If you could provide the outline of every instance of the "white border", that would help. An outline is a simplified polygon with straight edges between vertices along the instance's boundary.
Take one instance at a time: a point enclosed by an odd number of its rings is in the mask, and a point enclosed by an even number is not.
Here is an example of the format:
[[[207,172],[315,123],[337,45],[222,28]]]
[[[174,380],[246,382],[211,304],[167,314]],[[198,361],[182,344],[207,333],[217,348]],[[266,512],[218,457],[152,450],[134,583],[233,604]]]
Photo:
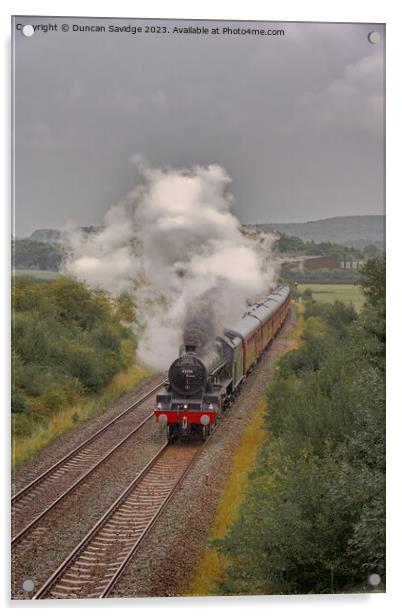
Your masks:
[[[400,200],[401,166],[400,154],[401,134],[401,50],[402,24],[398,3],[387,0],[367,1],[339,0],[330,3],[317,0],[281,0],[274,4],[252,0],[236,5],[231,1],[204,0],[198,5],[183,1],[143,3],[115,0],[111,3],[76,0],[54,2],[40,0],[36,2],[22,1],[2,2],[0,23],[4,53],[1,67],[4,92],[2,118],[5,138],[1,154],[3,161],[2,170],[3,202],[1,223],[2,241],[0,253],[1,265],[1,340],[8,340],[9,298],[10,178],[10,103],[10,15],[62,15],[219,19],[256,19],[278,21],[326,21],[387,23],[387,244],[388,270],[388,420],[387,427],[388,449],[388,505],[387,524],[388,548],[387,593],[355,596],[313,596],[250,598],[165,599],[107,600],[103,603],[89,601],[46,605],[35,606],[26,602],[9,603],[9,551],[4,548],[1,573],[3,607],[18,611],[22,609],[64,608],[77,614],[87,610],[126,608],[147,613],[163,611],[190,610],[200,611],[218,610],[238,614],[249,606],[257,613],[274,613],[322,614],[323,610],[333,612],[377,614],[379,610],[387,612],[397,606],[399,585],[402,576],[401,531],[402,512],[401,501],[401,460],[399,442],[402,436],[402,408],[398,408],[401,355],[402,336],[398,321],[401,310],[399,273],[401,220],[402,204]],[[9,469],[8,462],[9,354],[3,341],[0,390],[2,394],[3,439],[2,456],[5,491],[2,501],[3,545],[8,545],[8,497]]]

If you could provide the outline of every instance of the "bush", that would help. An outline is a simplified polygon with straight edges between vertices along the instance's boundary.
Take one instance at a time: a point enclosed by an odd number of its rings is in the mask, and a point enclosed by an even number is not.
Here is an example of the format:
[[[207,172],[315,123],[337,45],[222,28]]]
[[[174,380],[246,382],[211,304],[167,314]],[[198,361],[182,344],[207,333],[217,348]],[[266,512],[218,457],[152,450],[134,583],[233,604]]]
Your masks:
[[[116,301],[117,309],[117,316],[120,320],[125,321],[130,323],[134,321],[135,317],[135,308],[134,303],[131,297],[128,292],[122,292]]]
[[[338,300],[336,300],[331,304],[317,302],[313,300],[306,303],[304,314],[306,322],[312,317],[318,318],[326,322],[329,327],[339,335],[343,335],[345,331],[345,327],[357,319],[357,314],[353,304],[346,304]]]
[[[12,426],[13,434],[26,437],[32,435],[35,426],[35,422],[30,414],[22,413],[17,414],[12,414]]]
[[[312,316],[305,320],[304,329],[302,335],[302,339],[307,340],[311,339],[315,339],[326,335],[328,331],[328,327],[325,321],[319,317],[315,316]]]
[[[63,347],[66,365],[70,374],[77,378],[83,385],[85,389],[92,391],[96,391],[100,389],[102,385],[109,381],[112,377],[122,366],[122,362],[118,355],[104,349],[100,354],[100,347],[89,346],[75,340],[73,341],[65,341]]]
[[[12,413],[26,413],[28,410],[28,406],[25,398],[19,393],[14,393],[13,395],[12,393],[11,404],[11,409]]]
[[[325,320],[327,318],[328,312],[330,305],[325,303],[321,303],[316,301],[308,301],[305,306],[304,316],[306,320],[311,317],[319,317]]]
[[[311,288],[307,288],[303,291],[302,296],[303,300],[307,301],[312,300],[313,296],[313,292]]]
[[[350,324],[357,319],[357,313],[352,303],[347,304],[335,299],[334,303],[329,305],[327,316],[327,323],[341,336],[345,334]]]

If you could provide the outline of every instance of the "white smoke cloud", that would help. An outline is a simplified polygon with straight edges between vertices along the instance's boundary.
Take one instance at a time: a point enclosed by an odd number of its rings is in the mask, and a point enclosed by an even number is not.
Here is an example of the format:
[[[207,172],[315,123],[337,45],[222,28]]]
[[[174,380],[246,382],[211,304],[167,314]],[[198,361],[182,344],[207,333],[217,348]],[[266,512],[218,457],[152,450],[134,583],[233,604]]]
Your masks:
[[[230,179],[223,168],[217,165],[197,166],[191,169],[151,168],[137,158],[136,163],[144,180],[119,203],[110,208],[99,233],[87,235],[76,231],[67,233],[68,255],[64,269],[93,287],[101,287],[114,294],[127,290],[133,294],[143,329],[138,350],[141,359],[154,367],[166,369],[178,353],[178,349],[183,340],[183,328],[189,313],[196,313],[198,304],[204,307],[206,296],[211,306],[215,332],[219,333],[224,325],[237,320],[246,308],[247,300],[268,292],[274,278],[274,267],[269,255],[273,236],[259,235],[258,240],[241,232],[239,222],[231,212],[233,198],[228,191]]]

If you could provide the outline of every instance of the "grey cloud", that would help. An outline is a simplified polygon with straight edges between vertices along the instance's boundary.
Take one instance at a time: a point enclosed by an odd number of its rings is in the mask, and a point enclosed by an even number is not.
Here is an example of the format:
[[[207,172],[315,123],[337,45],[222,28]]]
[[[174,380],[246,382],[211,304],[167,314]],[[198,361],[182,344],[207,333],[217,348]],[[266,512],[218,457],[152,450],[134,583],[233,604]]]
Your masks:
[[[332,81],[323,89],[317,92],[306,93],[301,100],[301,107],[315,129],[320,130],[339,128],[354,131],[360,130],[363,134],[383,138],[384,100],[384,87],[381,55],[367,56],[352,64],[347,65],[341,77]]]
[[[137,153],[145,157],[154,165],[184,167],[216,163],[222,166],[233,180],[234,212],[243,222],[307,220],[326,216],[382,212],[384,137],[382,133],[383,107],[384,27],[367,24],[292,24],[276,24],[286,30],[286,37],[242,37],[152,36],[38,33],[29,39],[16,35],[16,211],[17,234],[24,235],[38,227],[62,225],[68,219],[81,224],[98,223],[111,204],[116,203],[138,182],[138,174],[129,159]],[[370,45],[366,34],[375,28],[383,35],[379,45]]]

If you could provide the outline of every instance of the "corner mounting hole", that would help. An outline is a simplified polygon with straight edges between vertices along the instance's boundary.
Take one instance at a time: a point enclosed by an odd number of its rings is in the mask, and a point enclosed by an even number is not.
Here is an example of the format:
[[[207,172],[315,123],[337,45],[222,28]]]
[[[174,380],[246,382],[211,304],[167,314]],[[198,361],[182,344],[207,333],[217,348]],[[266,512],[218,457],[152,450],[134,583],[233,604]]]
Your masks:
[[[27,24],[23,26],[22,30],[22,34],[26,37],[32,37],[34,33],[34,29],[32,25]]]
[[[373,586],[377,586],[379,585],[381,581],[381,576],[376,573],[374,573],[370,575],[368,580],[370,585]]]
[[[29,579],[27,579],[22,583],[22,587],[25,592],[32,592],[34,588],[34,584],[33,580]]]
[[[367,38],[371,44],[376,44],[380,41],[380,37],[381,38],[379,33],[375,31],[373,31],[369,33]]]

